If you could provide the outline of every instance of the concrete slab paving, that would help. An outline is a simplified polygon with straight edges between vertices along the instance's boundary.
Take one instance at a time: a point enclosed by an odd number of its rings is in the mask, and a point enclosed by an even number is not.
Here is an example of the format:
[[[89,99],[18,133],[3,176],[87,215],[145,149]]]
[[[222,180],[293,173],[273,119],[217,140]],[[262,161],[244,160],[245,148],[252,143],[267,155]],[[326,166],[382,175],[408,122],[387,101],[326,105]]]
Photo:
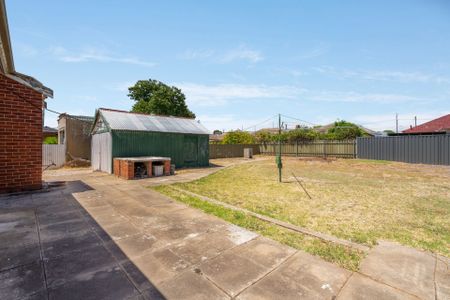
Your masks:
[[[141,256],[136,258],[130,259],[140,270],[143,274],[147,276],[154,284],[159,284],[177,276],[177,275],[190,266],[190,264],[174,253],[170,250],[165,248],[152,251]]]
[[[345,299],[365,300],[374,299],[397,300],[415,300],[419,299],[414,296],[401,291],[384,284],[377,282],[367,277],[357,273],[354,273],[348,282],[340,293],[338,299],[347,300]]]
[[[254,239],[245,244],[225,252],[223,254],[205,262],[199,266],[199,270],[213,282],[220,287],[229,295],[233,297],[240,293],[240,292],[266,275],[287,258],[295,252],[292,248],[282,246],[266,239]]]
[[[70,237],[76,236],[83,232],[91,230],[89,226],[84,220],[70,220],[70,221],[53,224],[48,225],[40,227],[40,239],[44,242]]]
[[[201,274],[191,269],[189,269],[179,276],[161,285],[161,291],[167,299],[184,299],[188,300],[190,299],[194,300],[226,299],[230,299],[228,295],[226,294],[210,281]]]
[[[436,258],[433,254],[421,251],[395,243],[384,241],[380,241],[378,245],[374,247],[367,257],[363,261],[360,268],[360,272],[378,281],[414,295],[422,299],[435,299],[435,287],[434,278],[436,262]]]
[[[0,272],[0,299],[4,300],[21,299],[26,299],[31,298],[36,294],[40,295],[45,289],[45,284],[43,272],[40,261],[34,263],[17,267],[6,271]]]
[[[14,201],[0,202],[0,239],[3,227],[5,241],[10,241],[19,248],[0,246],[0,257],[16,249],[34,249],[27,259],[27,254],[19,255],[24,259],[11,262],[0,274],[0,278],[13,278],[23,268],[34,264],[47,272],[47,277],[41,278],[43,289],[32,284],[31,276],[28,284],[20,280],[0,280],[0,292],[13,295],[13,299],[20,298],[19,294],[34,298],[69,299],[226,299],[233,297],[248,299],[334,298],[364,299],[373,297],[394,298],[402,289],[369,276],[347,271],[321,259],[279,244],[168,198],[144,187],[143,181],[125,181],[99,173],[84,173],[73,178],[66,186],[48,192],[16,197]],[[448,262],[445,257],[438,260],[431,256],[433,264],[436,268],[436,299],[448,299]],[[368,257],[368,267],[374,260],[370,253]],[[380,275],[382,279],[389,281],[389,276]],[[419,263],[430,264],[429,259]],[[17,238],[20,242],[13,242],[11,238]],[[394,255],[398,255],[397,250],[391,250]],[[20,210],[29,210],[28,215]]]
[[[142,233],[130,237],[119,240],[115,242],[121,249],[122,251],[126,253],[129,258],[138,257],[136,256],[141,256],[146,253],[146,252],[155,248],[155,243],[158,241],[155,237],[147,233]]]
[[[299,251],[277,269],[247,289],[238,296],[238,299],[334,299],[343,285],[352,273],[335,265],[324,261],[319,258],[300,251]]]
[[[113,223],[112,225],[104,226],[104,230],[108,233],[111,238],[116,241],[122,239],[137,235],[143,233],[138,228],[126,221],[122,221],[124,222]]]
[[[436,267],[435,279],[436,283],[436,299],[439,300],[450,299],[450,259],[442,256],[437,256]]]
[[[94,275],[98,272],[103,272],[114,269],[117,265],[116,261],[113,257],[101,244],[100,246],[87,248],[83,252],[76,255],[67,255],[58,257],[51,259],[47,259],[45,262],[45,266],[47,278],[48,287],[54,287],[65,284],[71,280],[88,278]]]
[[[224,251],[232,248],[238,245],[226,235],[221,232],[210,232],[202,234],[193,233],[186,238],[170,246],[171,251],[178,255],[186,261],[193,265],[199,264],[206,260],[217,256]]]
[[[12,246],[8,246],[8,244],[2,244],[0,250],[0,271],[7,270],[20,265],[26,265],[40,260],[40,253],[39,249],[38,244],[29,244]]]
[[[101,299],[128,299],[140,295],[139,291],[135,288],[121,269],[117,266],[111,266],[92,273],[87,273],[77,276],[75,280],[70,281],[62,286],[53,287],[49,288],[49,299],[53,299],[57,300],[62,299],[68,300],[85,299],[90,299],[94,300]]]
[[[29,227],[17,229],[13,229],[5,231],[0,233],[0,245],[6,245],[9,247],[16,247],[27,245],[38,245],[39,241],[39,236],[38,238],[37,230],[35,226]]]
[[[80,255],[89,248],[102,245],[102,241],[96,234],[91,231],[83,231],[75,235],[65,237],[58,239],[47,241],[42,242],[42,247],[45,258],[52,259],[64,255]]]
[[[41,212],[37,214],[39,222],[40,227],[41,226],[46,226],[60,223],[78,221],[82,221],[83,217],[79,210],[74,208],[75,209],[67,211],[53,213]]]

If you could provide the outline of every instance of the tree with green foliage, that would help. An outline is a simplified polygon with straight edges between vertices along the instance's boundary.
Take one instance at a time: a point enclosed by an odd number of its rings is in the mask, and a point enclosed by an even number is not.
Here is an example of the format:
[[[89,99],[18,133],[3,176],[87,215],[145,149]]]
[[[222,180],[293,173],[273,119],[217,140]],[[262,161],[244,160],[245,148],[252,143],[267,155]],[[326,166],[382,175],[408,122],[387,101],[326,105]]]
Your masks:
[[[290,143],[311,141],[319,138],[319,133],[316,131],[309,128],[300,128],[293,130],[288,133],[288,140]]]
[[[253,135],[247,132],[238,130],[237,131],[233,131],[226,133],[222,142],[224,144],[253,144],[255,143],[255,139]]]
[[[51,136],[47,136],[49,137],[44,138],[43,144],[58,144],[58,140],[57,137]]]
[[[281,134],[277,133],[272,135],[272,141],[275,143],[281,142],[282,143],[286,143],[288,141],[289,137],[289,132],[281,132]]]
[[[261,130],[257,132],[256,131],[255,138],[256,142],[260,144],[265,144],[273,142],[273,135],[270,131],[266,130]]]
[[[169,86],[157,80],[150,79],[148,80],[139,80],[134,86],[130,87],[128,96],[135,101],[131,111],[135,112],[168,116],[195,118],[195,114],[189,110],[185,102],[185,96],[180,89],[173,86]]]
[[[329,128],[325,136],[326,139],[344,140],[347,139],[355,139],[356,137],[360,137],[366,135],[366,134],[360,127],[353,123],[342,120],[343,121],[336,121],[333,126],[334,127]]]

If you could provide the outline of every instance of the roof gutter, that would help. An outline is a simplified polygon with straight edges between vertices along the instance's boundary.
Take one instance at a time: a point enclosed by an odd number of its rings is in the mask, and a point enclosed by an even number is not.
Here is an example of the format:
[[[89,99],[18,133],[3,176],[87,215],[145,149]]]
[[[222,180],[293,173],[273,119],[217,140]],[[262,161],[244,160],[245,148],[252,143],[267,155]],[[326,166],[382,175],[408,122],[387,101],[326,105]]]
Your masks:
[[[1,63],[0,67],[1,71],[6,74],[10,74],[15,72],[12,52],[10,38],[9,34],[9,30],[6,12],[5,2],[4,0],[0,0],[0,59]]]

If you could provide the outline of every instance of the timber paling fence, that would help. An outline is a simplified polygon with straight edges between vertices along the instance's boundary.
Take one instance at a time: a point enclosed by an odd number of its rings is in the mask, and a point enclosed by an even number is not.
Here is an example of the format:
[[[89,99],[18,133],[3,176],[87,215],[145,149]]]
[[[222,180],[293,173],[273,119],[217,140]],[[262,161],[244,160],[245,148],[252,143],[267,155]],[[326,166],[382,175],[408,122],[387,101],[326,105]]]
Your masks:
[[[371,138],[357,138],[357,157],[363,159],[385,160],[412,163],[417,163],[441,165],[450,165],[450,134],[444,135],[421,135],[381,137]]]
[[[210,144],[209,147],[209,159],[220,158],[221,158],[243,157],[244,152],[244,148],[252,148],[253,150],[253,155],[260,154],[260,150],[259,145],[255,144]]]
[[[353,140],[338,141],[330,140],[318,140],[320,141],[305,142],[301,142],[290,144],[281,144],[281,154],[286,156],[309,157],[331,157],[356,158],[356,142]],[[253,148],[253,154],[274,155],[278,153],[279,149],[279,144],[253,144],[249,145],[235,144],[210,144],[209,150],[210,158],[242,157],[243,155],[244,148]]]

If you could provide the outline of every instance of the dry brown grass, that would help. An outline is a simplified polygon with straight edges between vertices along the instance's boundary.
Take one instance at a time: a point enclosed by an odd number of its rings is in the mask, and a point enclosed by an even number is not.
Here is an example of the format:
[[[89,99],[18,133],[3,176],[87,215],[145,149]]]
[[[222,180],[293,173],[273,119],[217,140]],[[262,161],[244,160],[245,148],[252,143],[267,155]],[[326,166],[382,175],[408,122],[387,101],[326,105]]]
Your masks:
[[[342,159],[327,161],[319,159],[284,158],[283,183],[277,181],[277,170],[273,159],[266,160],[232,166],[202,179],[188,183],[178,184],[178,187],[304,227],[368,245],[372,245],[379,239],[392,240],[421,249],[434,251],[450,257],[450,167],[406,164],[382,161],[348,160]],[[298,177],[313,198],[308,197],[295,180],[292,173]]]

